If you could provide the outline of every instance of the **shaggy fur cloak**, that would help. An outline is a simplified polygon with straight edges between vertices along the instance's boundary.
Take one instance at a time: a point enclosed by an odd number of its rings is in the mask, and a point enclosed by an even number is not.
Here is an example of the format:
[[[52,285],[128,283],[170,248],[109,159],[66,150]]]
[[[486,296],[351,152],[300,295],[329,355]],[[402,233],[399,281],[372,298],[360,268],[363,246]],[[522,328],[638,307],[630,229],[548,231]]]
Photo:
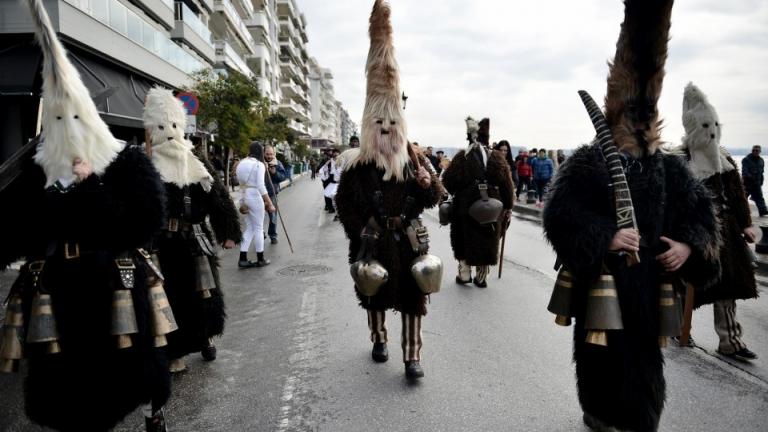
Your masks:
[[[155,347],[145,278],[148,270],[134,250],[147,245],[163,223],[163,189],[156,171],[146,155],[138,147],[128,147],[120,153],[101,175],[94,174],[65,192],[54,187],[46,188],[46,177],[42,169],[29,159],[20,176],[0,197],[4,203],[24,203],[8,211],[0,212],[0,224],[3,241],[0,245],[0,268],[5,268],[21,256],[30,261],[46,259],[41,283],[50,292],[62,351],[53,355],[40,352],[41,347],[26,343],[27,373],[25,384],[26,413],[33,422],[59,430],[109,430],[141,404],[151,401],[156,409],[165,404],[170,392],[170,379],[165,355]],[[117,348],[115,337],[111,335],[112,293],[119,283],[114,259],[123,253],[132,256],[137,266],[132,292],[139,333],[131,336],[134,346],[122,350]],[[13,288],[24,299],[25,323],[29,323],[30,306],[34,291],[25,265]],[[68,260],[63,255],[63,240],[79,243],[82,257]]]
[[[428,189],[421,188],[415,178],[406,176],[407,180],[403,182],[392,180],[386,181],[380,180],[384,173],[373,162],[348,168],[342,175],[336,197],[339,218],[350,241],[349,250],[349,262],[356,262],[361,245],[360,234],[370,218],[374,216],[381,226],[386,226],[382,223],[373,198],[377,183],[383,195],[383,209],[387,217],[399,216],[403,213],[406,197],[412,197],[415,201],[406,216],[409,220],[417,217],[426,209],[436,206],[444,192],[437,178],[433,173],[431,184]],[[395,235],[396,231],[384,231],[380,236],[373,255],[389,272],[389,280],[374,297],[364,297],[355,290],[363,308],[371,310],[384,310],[392,308],[403,313],[426,315],[426,297],[421,291],[411,273],[410,268],[412,262],[417,256],[405,235],[398,230],[399,240]],[[430,161],[419,155],[420,164],[425,167]],[[378,176],[378,181],[374,184],[373,176]]]
[[[483,167],[481,156],[474,154],[481,150],[476,148],[467,153],[463,149],[453,159],[449,167],[444,171],[442,179],[446,190],[453,195],[453,210],[450,235],[454,256],[457,260],[464,260],[470,265],[494,265],[498,264],[499,241],[502,230],[501,223],[483,226],[477,223],[468,213],[470,206],[481,197],[476,183],[483,178],[487,180],[489,187],[489,196],[501,200],[507,210],[513,208],[514,198],[514,188],[509,167],[499,152],[493,150],[488,158],[487,168]]]
[[[717,277],[718,225],[709,194],[703,185],[694,179],[680,158],[658,152],[639,161],[643,166],[642,173],[628,174],[639,229],[646,244],[640,251],[641,263],[629,268],[624,258],[607,251],[617,228],[610,177],[600,149],[594,146],[582,146],[562,165],[553,185],[543,215],[545,233],[561,261],[574,275],[573,310],[576,321],[574,336],[574,356],[579,397],[583,410],[610,425],[623,430],[652,431],[656,429],[663,407],[665,396],[662,355],[658,344],[659,330],[659,284],[664,271],[654,257],[665,250],[661,235],[688,244],[693,253],[678,275],[699,287],[709,287]],[[587,291],[600,275],[604,264],[615,278],[623,318],[624,330],[608,332],[608,347],[587,344],[584,320]]]

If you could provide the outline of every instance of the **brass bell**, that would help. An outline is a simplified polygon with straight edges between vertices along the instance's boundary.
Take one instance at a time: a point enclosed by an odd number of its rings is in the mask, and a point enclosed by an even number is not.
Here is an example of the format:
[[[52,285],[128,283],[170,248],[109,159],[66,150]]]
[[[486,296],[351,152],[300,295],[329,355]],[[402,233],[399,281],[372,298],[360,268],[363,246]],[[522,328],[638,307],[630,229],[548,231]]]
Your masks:
[[[14,372],[18,367],[18,362],[23,356],[23,343],[24,339],[23,334],[23,321],[22,300],[17,294],[10,297],[6,311],[5,320],[0,337],[0,372]]]
[[[198,271],[200,276],[198,279],[196,291],[200,293],[201,298],[206,299],[211,297],[211,289],[216,288],[215,280],[211,268],[211,264],[207,256],[201,256],[197,258]]]
[[[48,343],[47,352],[52,355],[61,351],[58,342],[59,337],[53,312],[52,300],[49,294],[38,291],[32,302],[31,315],[27,333],[27,343]]]
[[[585,329],[588,330],[586,342],[592,344],[607,346],[607,330],[623,330],[623,325],[622,316],[614,278],[610,275],[601,275],[598,283],[589,290],[586,307],[585,322]]]
[[[419,287],[423,293],[428,295],[439,292],[443,274],[443,265],[441,259],[435,255],[425,254],[416,258],[413,262],[411,268],[411,272]]]
[[[159,347],[167,344],[166,335],[178,329],[178,326],[176,322],[167,297],[162,284],[158,279],[156,283],[151,286],[149,290],[149,298],[152,315],[153,330],[155,338],[155,346]]]
[[[451,221],[451,217],[453,213],[453,204],[451,199],[446,199],[440,204],[439,209],[439,223],[444,226],[449,225]]]
[[[378,260],[358,260],[350,266],[351,275],[359,292],[364,296],[370,297],[376,295],[381,287],[388,281],[388,272]]]
[[[113,291],[112,313],[111,334],[117,337],[117,344],[119,349],[124,349],[132,346],[132,342],[129,335],[138,333],[138,327],[131,290],[121,289]]]
[[[664,282],[660,285],[659,316],[659,345],[662,347],[667,347],[669,337],[676,337],[681,335],[682,331],[682,321],[680,303],[677,299],[677,295],[671,282]]]
[[[556,323],[561,326],[570,326],[572,322],[571,318],[572,316],[571,306],[572,298],[572,289],[573,285],[572,274],[563,267],[559,271],[554,289],[547,310],[556,315]]]

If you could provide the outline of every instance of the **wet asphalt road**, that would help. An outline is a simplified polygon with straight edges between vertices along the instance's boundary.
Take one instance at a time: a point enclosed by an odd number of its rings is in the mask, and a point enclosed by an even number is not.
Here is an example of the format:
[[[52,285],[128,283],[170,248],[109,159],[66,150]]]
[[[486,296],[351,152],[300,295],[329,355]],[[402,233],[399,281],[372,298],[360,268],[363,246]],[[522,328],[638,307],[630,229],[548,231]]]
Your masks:
[[[439,228],[431,212],[424,215],[432,237],[432,252],[443,258],[446,268],[442,291],[432,297],[428,316],[424,319],[423,380],[413,385],[404,379],[399,344],[400,318],[388,312],[390,362],[381,365],[371,361],[365,312],[357,305],[348,271],[346,255],[347,242],[339,224],[323,214],[320,182],[301,180],[281,194],[280,204],[296,250],[292,255],[283,234],[277,246],[267,245],[267,254],[273,265],[262,269],[236,270],[236,251],[225,252],[222,273],[230,319],[224,337],[217,342],[219,357],[214,363],[204,363],[197,354],[188,358],[189,372],[174,378],[174,396],[165,409],[171,431],[586,431],[576,397],[571,356],[571,330],[556,326],[546,307],[554,280],[553,256],[534,220],[516,217],[508,234],[503,278],[499,280],[494,268],[488,289],[455,285],[455,271],[446,228]],[[754,365],[729,362],[717,355],[710,307],[696,312],[694,336],[701,349],[667,348],[668,401],[661,425],[661,431],[766,431],[768,422],[768,300],[740,303],[739,310],[750,347],[764,356]],[[21,378],[17,376],[0,376],[0,431],[37,431],[24,420],[20,394]],[[138,412],[125,420],[118,431],[143,431],[143,420]],[[10,275],[0,276],[0,295],[6,291]]]

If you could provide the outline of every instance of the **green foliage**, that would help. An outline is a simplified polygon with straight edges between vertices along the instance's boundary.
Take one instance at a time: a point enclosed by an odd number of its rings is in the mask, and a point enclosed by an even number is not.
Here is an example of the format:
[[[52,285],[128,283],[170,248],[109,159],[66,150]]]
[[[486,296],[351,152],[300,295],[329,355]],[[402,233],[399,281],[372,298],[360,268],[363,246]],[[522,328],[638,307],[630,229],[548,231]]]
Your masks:
[[[247,151],[250,141],[255,135],[258,127],[254,113],[253,107],[263,100],[260,96],[256,79],[251,79],[235,71],[230,71],[226,77],[210,70],[204,70],[193,75],[194,85],[190,90],[196,93],[200,102],[198,114],[199,123],[217,135],[217,144],[233,149],[236,153],[243,153]]]

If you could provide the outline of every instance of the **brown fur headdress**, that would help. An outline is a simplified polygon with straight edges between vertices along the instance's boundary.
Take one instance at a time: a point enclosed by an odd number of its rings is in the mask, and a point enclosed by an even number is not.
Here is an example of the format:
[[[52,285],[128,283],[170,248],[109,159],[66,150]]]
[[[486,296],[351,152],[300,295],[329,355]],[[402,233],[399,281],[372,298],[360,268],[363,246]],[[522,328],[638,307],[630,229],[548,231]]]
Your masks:
[[[662,88],[671,20],[673,0],[625,0],[625,15],[616,49],[616,53],[610,67],[605,105],[606,118],[611,128],[616,145],[621,149],[640,156],[645,149],[650,154],[654,154],[661,142],[660,133],[662,122],[659,118],[657,104]]]
[[[405,178],[404,170],[409,160],[407,134],[407,127],[400,99],[401,95],[398,66],[395,56],[390,18],[391,9],[387,1],[375,0],[370,18],[370,48],[367,59],[366,70],[367,81],[366,98],[361,128],[361,139],[359,156],[350,163],[351,168],[359,163],[372,162],[385,171],[383,178],[385,181],[393,178],[402,182]]]

